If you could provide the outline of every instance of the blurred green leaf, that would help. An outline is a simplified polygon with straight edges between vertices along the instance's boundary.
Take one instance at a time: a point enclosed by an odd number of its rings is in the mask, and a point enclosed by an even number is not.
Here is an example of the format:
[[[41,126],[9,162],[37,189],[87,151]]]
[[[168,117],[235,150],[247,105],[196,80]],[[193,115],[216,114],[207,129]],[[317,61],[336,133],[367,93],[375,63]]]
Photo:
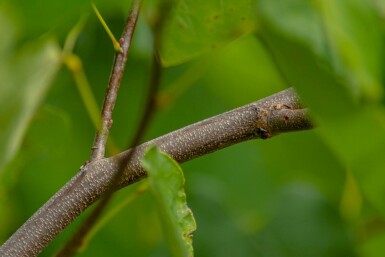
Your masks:
[[[167,25],[162,56],[165,65],[176,65],[165,70],[161,86],[174,93],[173,104],[159,110],[149,132],[148,139],[269,95],[287,86],[294,86],[312,112],[317,127],[314,131],[287,134],[267,140],[240,144],[183,164],[188,184],[189,204],[201,226],[194,234],[194,251],[196,255],[229,257],[238,256],[356,256],[371,257],[382,256],[384,240],[385,180],[383,156],[385,149],[385,116],[380,86],[383,75],[384,0],[349,0],[333,1],[275,0],[237,1],[223,0],[205,1],[179,0],[173,8]],[[74,174],[88,156],[94,130],[70,74],[65,70],[60,71],[37,113],[32,115],[32,121],[17,155],[0,176],[0,237],[2,242]],[[0,93],[26,91],[18,85],[22,79],[20,46],[40,36],[36,54],[41,54],[47,33],[62,41],[78,20],[86,14],[88,18],[74,47],[74,52],[82,61],[98,104],[102,103],[114,53],[106,34],[93,14],[89,0],[58,2],[52,1],[0,0],[0,56]],[[124,209],[94,238],[85,256],[117,256],[125,252],[140,257],[169,255],[151,195],[144,194],[139,201]],[[130,136],[142,111],[152,54],[150,24],[154,14],[151,5],[154,1],[144,1],[114,113],[114,123],[111,133],[123,147]],[[121,33],[132,0],[94,1],[116,37]],[[73,225],[43,252],[41,256],[51,256],[73,231]],[[115,200],[118,204],[133,187],[119,191]],[[350,173],[357,186],[350,187],[345,173]],[[258,19],[256,36],[247,33],[255,28],[255,13]],[[10,102],[16,94],[0,100]],[[177,65],[198,56],[195,61]],[[19,100],[17,105],[23,107],[26,102]]]
[[[341,79],[338,68],[333,64],[333,58],[320,54],[316,51],[316,47],[309,38],[297,37],[295,32],[290,33],[284,25],[280,26],[281,15],[275,12],[269,12],[262,8],[259,9],[263,31],[261,35],[266,41],[271,53],[276,60],[278,65],[288,82],[297,88],[303,100],[311,109],[319,126],[318,132],[342,165],[348,170],[352,170],[353,174],[358,177],[357,181],[369,201],[385,213],[385,196],[383,192],[385,185],[385,179],[383,173],[385,169],[385,164],[381,155],[385,150],[385,127],[384,112],[375,99],[371,105],[365,102],[356,102],[355,89],[350,84],[355,75],[350,74],[348,79]],[[301,10],[309,15],[315,15],[314,10],[309,8]],[[348,71],[350,68],[348,63],[341,63],[341,69]],[[287,5],[285,10],[280,10],[285,13],[291,12],[292,5]],[[297,24],[296,30],[301,30],[301,24]],[[338,51],[331,46],[331,52]],[[373,66],[371,71],[376,72]],[[290,1],[298,3],[303,1]],[[354,27],[355,23],[348,25]],[[360,45],[361,49],[365,45]],[[371,69],[370,65],[366,69]]]
[[[362,95],[367,98],[377,100],[381,98],[383,91],[381,84],[381,74],[383,63],[382,56],[384,43],[382,22],[379,13],[373,1],[361,0],[341,0],[337,1],[331,0],[321,0],[315,2],[322,19],[322,23],[324,27],[328,43],[331,47],[331,51],[336,62],[336,67],[344,77],[348,78],[350,90],[357,96]]]
[[[122,17],[126,16],[128,14],[130,5],[133,0],[113,0],[108,2],[100,0],[91,1],[89,0],[76,0],[60,1],[38,0],[34,1],[22,0],[5,0],[8,5],[12,7],[14,14],[20,25],[23,38],[33,38],[47,32],[58,34],[62,36],[66,35],[70,28],[75,25],[79,18],[91,12],[91,2],[94,2],[102,13],[110,13],[108,12],[119,10]]]
[[[61,30],[67,30],[72,26],[71,23],[75,24],[81,14],[90,9],[89,1],[79,1],[73,0],[62,2],[42,0],[38,0],[33,2],[26,0],[21,0],[11,1],[5,0],[6,3],[12,8],[14,16],[17,18],[23,38],[34,38],[44,33]]]
[[[191,210],[187,207],[186,196],[184,189],[184,182],[185,184],[183,173],[178,164],[167,155],[154,148],[149,149],[142,160],[143,164],[149,175],[149,181],[151,190],[159,208],[170,250],[173,256],[177,257],[184,256],[193,256],[192,238],[192,234],[196,229],[196,224]]]
[[[258,10],[262,17],[269,17],[270,26],[286,37],[296,41],[309,48],[318,56],[327,61],[329,65],[335,69],[336,74],[348,81],[347,88],[358,98],[362,97],[377,100],[381,98],[383,91],[381,85],[382,57],[384,41],[382,36],[383,26],[380,19],[380,10],[377,10],[373,2],[362,0],[350,0],[332,1],[326,0],[312,1],[292,0],[288,1],[280,0],[272,2],[267,0],[258,0]]]
[[[274,1],[264,0],[257,0],[257,8],[258,18],[262,18],[265,23],[267,17],[271,27],[288,37],[296,40],[312,48],[316,52],[320,54],[327,54],[327,47],[324,36],[321,20],[315,12],[311,1],[293,0],[278,0]]]
[[[176,65],[189,60],[203,53],[217,48],[245,33],[252,31],[255,25],[255,21],[253,9],[254,0],[240,0],[236,1],[226,0],[216,0],[212,1],[198,0],[180,0],[177,1],[164,30],[163,37],[164,42],[161,54],[163,64],[166,66]]]
[[[60,51],[57,45],[54,41],[45,38],[29,44],[19,51],[14,56],[3,54],[4,58],[1,58],[0,63],[1,84],[0,89],[0,142],[2,142],[0,149],[0,171],[15,154],[20,146],[22,138],[31,119],[42,100],[48,88],[60,65]],[[8,22],[0,23],[0,31],[5,31],[10,30],[8,42],[1,44],[0,54],[6,52],[12,42],[12,26],[8,25],[12,23],[0,10],[0,20],[8,20]],[[1,26],[5,26],[4,30]]]

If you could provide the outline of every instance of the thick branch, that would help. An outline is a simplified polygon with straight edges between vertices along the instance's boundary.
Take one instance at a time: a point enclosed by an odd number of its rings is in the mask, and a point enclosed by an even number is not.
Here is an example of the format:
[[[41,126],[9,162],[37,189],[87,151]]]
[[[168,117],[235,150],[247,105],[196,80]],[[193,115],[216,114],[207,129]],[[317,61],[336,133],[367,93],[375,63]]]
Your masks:
[[[298,97],[291,88],[264,99],[188,126],[155,139],[136,147],[131,160],[126,167],[119,183],[120,188],[136,182],[145,177],[146,173],[140,165],[140,160],[145,150],[152,145],[156,145],[180,163],[184,162],[246,140],[260,138],[265,139],[278,134],[293,131],[311,129],[312,127],[306,109],[302,108]],[[72,179],[44,205],[21,227],[8,239],[0,249],[0,256],[35,256],[83,211],[103,195],[118,171],[120,161],[130,155],[131,149],[116,156],[92,162],[81,168],[80,172]]]

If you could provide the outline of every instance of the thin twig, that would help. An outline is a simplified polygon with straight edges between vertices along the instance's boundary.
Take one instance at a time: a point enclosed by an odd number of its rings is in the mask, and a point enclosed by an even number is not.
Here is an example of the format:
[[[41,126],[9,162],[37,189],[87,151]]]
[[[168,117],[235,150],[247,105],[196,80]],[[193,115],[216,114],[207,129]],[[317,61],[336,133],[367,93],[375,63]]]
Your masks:
[[[78,90],[90,118],[96,129],[99,127],[100,117],[99,108],[96,100],[91,89],[88,79],[84,70],[83,65],[81,58],[72,52],[74,48],[79,35],[83,28],[85,23],[85,17],[82,17],[78,23],[72,28],[67,37],[64,44],[62,54],[62,61],[67,67],[72,74],[73,77]],[[118,148],[110,136],[107,142],[107,148],[110,153],[116,154],[120,152]]]
[[[103,157],[110,127],[112,122],[112,113],[117,95],[117,91],[120,85],[120,79],[123,74],[129,48],[129,44],[124,47],[127,39],[131,42],[136,23],[138,18],[142,0],[133,1],[132,9],[127,20],[125,28],[122,35],[123,43],[123,48],[122,53],[126,57],[119,60],[119,53],[116,54],[113,70],[110,79],[109,87],[106,93],[105,100],[102,112],[102,117],[101,121],[102,127],[97,133],[94,145],[99,145],[99,148],[95,147],[91,157],[91,161],[98,159]],[[69,257],[74,255],[81,249],[88,234],[96,224],[111,199],[112,193],[115,191],[116,183],[120,178],[122,172],[118,172],[111,183],[110,188],[97,206],[71,237],[60,251],[55,255],[58,257]],[[146,122],[143,126],[142,130],[138,130],[134,139],[140,140],[144,129],[147,124]],[[94,10],[98,15],[99,19],[102,19],[94,4],[93,6]],[[127,161],[122,162],[122,167],[126,166],[130,158],[127,158]],[[144,120],[148,121],[149,114],[145,113]],[[155,89],[155,92],[157,87],[150,88],[150,92]],[[154,102],[150,97],[149,103]],[[120,76],[119,80],[114,79]],[[114,73],[116,72],[120,72],[120,74]],[[111,122],[107,122],[109,118]],[[152,106],[154,104],[147,104]]]
[[[108,88],[106,93],[102,110],[101,115],[101,121],[99,129],[97,130],[91,153],[90,161],[96,160],[104,157],[105,152],[105,148],[109,133],[110,128],[112,125],[112,114],[116,100],[117,94],[124,71],[132,38],[139,14],[140,9],[142,0],[134,0],[133,2],[132,9],[127,20],[120,42],[123,53],[118,52],[116,53],[112,71],[110,76]]]
[[[112,179],[107,187],[108,188],[104,194],[103,197],[96,207],[79,228],[72,236],[70,240],[66,244],[58,253],[55,257],[69,257],[74,255],[83,246],[88,234],[97,223],[97,222],[101,217],[108,204],[111,200],[112,195],[119,187],[119,181],[121,180],[124,173],[124,169],[132,159],[136,151],[131,151],[124,158],[120,159],[118,166],[119,167],[117,172]],[[157,83],[155,84],[150,84],[151,86],[149,90],[148,102],[146,105],[145,112],[131,144],[130,143],[130,148],[137,145],[143,137],[152,115],[153,114],[155,97],[160,80],[160,67],[157,61],[153,66],[153,75],[150,77],[156,77],[157,80],[151,79],[151,83]]]
[[[261,100],[191,125],[145,143],[136,147],[133,155],[131,149],[110,158],[97,160],[84,166],[77,175],[73,178],[16,231],[0,248],[0,256],[35,256],[83,211],[102,196],[109,188],[120,168],[121,160],[132,154],[132,159],[124,169],[123,175],[118,183],[120,188],[136,182],[146,177],[146,173],[141,166],[140,161],[146,149],[150,146],[156,145],[180,163],[188,161],[198,157],[247,140],[272,137],[281,133],[311,129],[312,125],[307,112],[301,105],[298,97],[292,89],[288,89]]]
[[[128,146],[131,148],[139,144],[143,137],[155,110],[155,99],[161,80],[161,65],[159,57],[156,50],[161,48],[161,35],[165,16],[169,9],[170,8],[161,8],[161,14],[155,24],[153,32],[154,36],[153,45],[154,52],[151,72],[149,84],[149,91],[143,115],[132,141]],[[91,214],[81,225],[64,247],[56,256],[59,257],[69,257],[74,255],[81,248],[90,232],[100,218],[106,208],[112,197],[112,195],[118,188],[118,182],[120,181],[124,171],[124,167],[126,167],[131,160],[135,152],[136,151],[132,151],[123,159],[119,165],[119,170],[113,179],[109,188],[101,200]]]

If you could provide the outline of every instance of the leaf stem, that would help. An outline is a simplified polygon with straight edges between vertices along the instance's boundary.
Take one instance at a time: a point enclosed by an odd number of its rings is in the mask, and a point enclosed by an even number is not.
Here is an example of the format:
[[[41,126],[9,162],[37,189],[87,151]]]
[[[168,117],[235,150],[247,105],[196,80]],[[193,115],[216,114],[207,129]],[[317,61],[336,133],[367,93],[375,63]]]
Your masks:
[[[107,24],[104,20],[102,16],[98,10],[94,3],[92,3],[92,7],[97,17],[107,33],[111,40],[113,44],[114,50],[122,54],[124,53],[122,48],[119,42],[118,42],[113,34],[109,28]]]
[[[96,128],[98,128],[100,117],[98,104],[97,103],[86,75],[84,71],[82,61],[77,55],[73,54],[66,54],[63,60],[67,67],[71,72],[75,81],[75,83],[88,113],[90,117],[92,122]]]

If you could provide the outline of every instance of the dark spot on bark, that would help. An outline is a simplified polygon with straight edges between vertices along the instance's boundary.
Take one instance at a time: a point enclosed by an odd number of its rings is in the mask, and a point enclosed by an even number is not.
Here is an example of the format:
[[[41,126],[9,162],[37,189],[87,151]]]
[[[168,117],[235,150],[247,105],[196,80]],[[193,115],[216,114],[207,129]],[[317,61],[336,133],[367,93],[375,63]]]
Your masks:
[[[113,122],[113,121],[111,118],[108,122],[107,126],[110,128],[112,126]]]
[[[271,136],[265,129],[261,128],[257,128],[257,133],[261,139],[266,139],[270,137]]]
[[[293,109],[291,106],[284,104],[284,107],[287,109]]]
[[[289,119],[290,118],[286,115],[284,115],[284,118],[287,122]]]

